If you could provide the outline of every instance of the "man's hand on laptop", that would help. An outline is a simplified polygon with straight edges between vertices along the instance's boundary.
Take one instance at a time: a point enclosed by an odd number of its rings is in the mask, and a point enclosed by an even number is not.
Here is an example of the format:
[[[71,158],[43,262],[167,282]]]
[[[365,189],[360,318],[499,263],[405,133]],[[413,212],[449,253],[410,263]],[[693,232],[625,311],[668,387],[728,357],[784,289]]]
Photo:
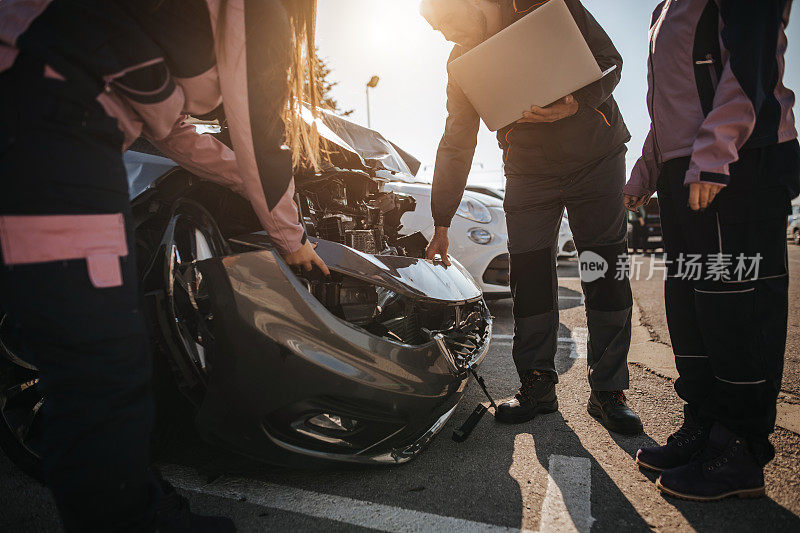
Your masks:
[[[518,120],[517,123],[551,123],[575,115],[578,111],[579,106],[577,101],[571,94],[565,97],[544,108],[536,106],[532,106],[530,111],[523,112],[523,118]]]
[[[450,266],[451,264],[448,258],[447,253],[449,246],[448,232],[449,228],[442,226],[435,226],[434,234],[426,249],[426,259],[436,262],[440,262],[446,266]]]

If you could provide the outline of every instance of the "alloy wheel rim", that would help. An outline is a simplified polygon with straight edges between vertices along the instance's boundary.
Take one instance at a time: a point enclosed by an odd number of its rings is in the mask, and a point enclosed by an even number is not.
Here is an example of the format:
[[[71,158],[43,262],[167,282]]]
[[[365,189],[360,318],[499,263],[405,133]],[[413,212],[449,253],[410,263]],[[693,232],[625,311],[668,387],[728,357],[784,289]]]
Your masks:
[[[14,437],[24,452],[37,461],[42,452],[42,410],[45,400],[39,386],[38,371],[22,359],[9,344],[6,316],[1,316],[0,321],[0,420],[3,430]]]
[[[167,248],[167,277],[168,311],[173,328],[180,342],[180,347],[201,376],[205,376],[209,354],[212,348],[213,338],[211,327],[214,318],[211,309],[211,300],[207,284],[197,263],[224,254],[224,244],[218,231],[210,220],[199,219],[190,215],[182,215],[177,218],[172,239]]]

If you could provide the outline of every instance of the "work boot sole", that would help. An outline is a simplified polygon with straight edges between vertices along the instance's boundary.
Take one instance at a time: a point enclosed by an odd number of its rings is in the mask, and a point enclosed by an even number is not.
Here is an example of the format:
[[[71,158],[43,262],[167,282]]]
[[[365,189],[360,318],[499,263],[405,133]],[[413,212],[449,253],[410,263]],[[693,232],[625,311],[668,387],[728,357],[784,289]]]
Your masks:
[[[637,424],[631,424],[630,426],[618,425],[609,422],[605,417],[601,407],[589,402],[587,405],[587,412],[596,419],[608,430],[626,436],[633,436],[641,434],[643,431],[643,427],[640,420]]]
[[[636,464],[642,468],[651,471],[655,472],[659,472],[659,473],[664,471],[664,468],[657,467],[649,464],[639,459],[638,455],[635,460]]]
[[[498,413],[494,416],[497,422],[508,424],[515,424],[527,422],[531,420],[540,414],[548,414],[558,411],[558,402],[557,400],[553,402],[539,404],[532,410],[523,414],[514,414],[502,415]]]
[[[701,502],[705,502],[716,501],[735,496],[743,499],[752,498],[757,498],[765,496],[765,486],[748,489],[742,489],[731,491],[715,496],[701,496],[686,494],[664,487],[661,483],[660,476],[656,481],[656,486],[663,494],[685,500]]]

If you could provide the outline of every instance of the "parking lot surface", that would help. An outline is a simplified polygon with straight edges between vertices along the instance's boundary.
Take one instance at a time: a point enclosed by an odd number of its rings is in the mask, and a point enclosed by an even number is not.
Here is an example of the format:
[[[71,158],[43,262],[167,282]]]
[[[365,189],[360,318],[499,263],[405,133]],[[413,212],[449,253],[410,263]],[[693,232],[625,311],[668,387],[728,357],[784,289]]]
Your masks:
[[[632,458],[639,447],[662,442],[681,422],[681,402],[674,393],[670,372],[669,347],[659,280],[640,280],[633,283],[637,303],[630,369],[631,375],[630,404],[643,418],[645,433],[637,437],[622,437],[608,432],[585,412],[589,389],[586,376],[586,322],[575,260],[563,262],[559,269],[561,321],[557,359],[559,411],[520,425],[501,425],[486,415],[466,442],[458,444],[449,437],[480,401],[488,404],[474,383],[456,412],[426,452],[409,464],[392,468],[340,468],[321,471],[286,470],[256,463],[201,444],[189,435],[175,443],[161,460],[162,471],[189,499],[194,509],[233,517],[240,531],[369,530],[396,531],[722,531],[800,531],[800,436],[791,429],[797,393],[800,352],[800,291],[796,280],[800,272],[800,248],[790,247],[790,268],[793,275],[786,377],[781,401],[788,419],[772,436],[778,455],[766,470],[768,497],[755,500],[729,500],[709,505],[663,498],[654,486],[654,475],[638,470]],[[5,457],[0,455],[0,531],[53,531],[59,528],[55,509],[45,489],[21,475]],[[497,400],[513,396],[519,383],[510,354],[513,329],[510,299],[490,303],[496,317],[494,342],[481,369],[489,388]]]

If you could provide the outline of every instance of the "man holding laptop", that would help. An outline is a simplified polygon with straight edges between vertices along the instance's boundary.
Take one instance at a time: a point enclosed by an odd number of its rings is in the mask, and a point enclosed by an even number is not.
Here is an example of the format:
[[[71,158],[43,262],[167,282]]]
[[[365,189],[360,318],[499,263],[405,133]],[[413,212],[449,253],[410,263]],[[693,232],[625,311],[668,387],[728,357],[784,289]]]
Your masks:
[[[619,81],[623,60],[605,32],[578,0],[423,0],[419,9],[429,23],[455,45],[448,61],[450,77],[447,87],[448,118],[436,159],[432,195],[432,210],[436,229],[427,251],[429,260],[438,255],[447,264],[448,228],[460,202],[472,162],[481,117],[491,129],[497,129],[507,180],[505,202],[509,240],[511,288],[514,300],[515,333],[512,352],[522,384],[516,397],[500,405],[495,416],[501,422],[520,423],[557,409],[555,359],[559,322],[554,246],[563,211],[566,207],[582,262],[606,266],[603,275],[586,275],[582,280],[588,325],[588,375],[592,390],[587,409],[611,431],[636,435],[643,429],[639,417],[628,408],[623,391],[629,387],[627,356],[630,343],[632,298],[628,277],[622,266],[626,253],[626,217],[622,193],[625,177],[625,143],[631,138],[611,93]],[[512,108],[512,119],[503,118],[509,99],[501,95],[528,91],[542,100],[538,107]],[[597,75],[562,94],[544,94],[581,77],[587,54]],[[514,65],[522,57],[538,67],[520,73]],[[486,99],[487,91],[497,91],[501,96]],[[580,31],[571,36],[565,24]],[[467,61],[483,65],[479,68],[467,67]],[[539,73],[538,65],[554,65]],[[531,13],[533,17],[509,28]]]

